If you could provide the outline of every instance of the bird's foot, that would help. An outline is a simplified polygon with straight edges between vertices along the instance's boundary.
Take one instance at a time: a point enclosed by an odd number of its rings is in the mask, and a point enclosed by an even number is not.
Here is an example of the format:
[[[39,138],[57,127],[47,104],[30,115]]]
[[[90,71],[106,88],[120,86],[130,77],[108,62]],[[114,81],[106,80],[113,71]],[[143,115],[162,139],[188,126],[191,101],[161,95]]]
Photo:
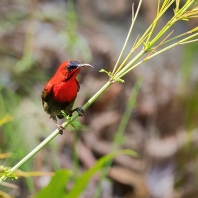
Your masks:
[[[81,107],[78,107],[70,111],[69,116],[71,117],[73,112],[77,111],[80,117],[84,116],[85,112],[84,111]]]
[[[53,121],[56,125],[58,129],[60,134],[62,135],[63,133],[64,128],[65,129],[62,125],[58,124],[57,121],[56,116],[49,115],[51,116],[49,118],[53,120]]]
[[[65,129],[61,124],[60,126],[57,122],[56,125],[59,131],[60,135],[64,134],[63,133],[64,128]]]

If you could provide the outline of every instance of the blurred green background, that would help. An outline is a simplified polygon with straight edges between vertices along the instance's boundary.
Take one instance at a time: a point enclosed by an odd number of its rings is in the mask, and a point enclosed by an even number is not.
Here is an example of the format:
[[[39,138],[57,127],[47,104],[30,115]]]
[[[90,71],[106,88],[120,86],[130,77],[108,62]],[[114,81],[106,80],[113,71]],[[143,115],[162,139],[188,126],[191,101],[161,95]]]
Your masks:
[[[75,149],[79,159],[78,172],[81,173],[92,166],[98,158],[110,152],[113,139],[127,105],[127,99],[138,77],[142,77],[142,85],[138,95],[135,108],[131,110],[131,116],[126,128],[120,147],[135,150],[138,154],[138,158],[126,157],[118,157],[113,164],[109,176],[110,180],[105,180],[102,184],[102,198],[120,197],[133,198],[155,197],[162,198],[189,198],[198,197],[198,184],[197,153],[198,133],[197,129],[198,115],[198,74],[197,63],[198,45],[195,43],[175,48],[147,62],[133,71],[124,78],[125,84],[116,83],[87,110],[85,116],[81,121],[83,125],[78,132],[78,142],[75,144],[75,133],[68,129],[62,136],[58,137],[32,159],[22,166],[21,170],[29,172],[38,171],[46,171],[51,172],[63,168],[74,170],[73,156]],[[131,4],[135,2],[135,9],[138,4],[138,0],[78,0],[72,1],[54,0],[0,0],[0,154],[11,153],[10,157],[0,159],[0,165],[11,167],[35,147],[56,128],[42,108],[40,95],[45,84],[53,75],[61,62],[69,59],[89,63],[94,66],[94,70],[83,70],[78,77],[81,87],[75,106],[81,106],[108,81],[106,74],[97,72],[102,68],[108,71],[112,71],[125,39],[131,22]],[[8,187],[0,186],[1,190],[17,198],[32,197],[49,182],[50,176],[23,178],[13,182],[16,186]],[[131,46],[138,34],[142,34],[155,16],[158,1],[152,0],[144,0],[131,40]],[[187,22],[178,23],[174,28],[174,35],[187,31],[198,25],[198,19]],[[86,198],[92,198],[98,183],[96,178],[92,180],[82,196]],[[172,15],[173,6],[166,14],[161,22],[161,28]]]

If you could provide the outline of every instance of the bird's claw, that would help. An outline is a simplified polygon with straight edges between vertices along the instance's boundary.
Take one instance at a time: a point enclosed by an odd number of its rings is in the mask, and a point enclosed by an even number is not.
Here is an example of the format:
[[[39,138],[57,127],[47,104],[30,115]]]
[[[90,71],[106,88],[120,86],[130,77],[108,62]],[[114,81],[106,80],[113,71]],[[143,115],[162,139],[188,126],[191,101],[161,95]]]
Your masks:
[[[85,112],[84,111],[81,107],[78,107],[74,109],[70,112],[69,116],[71,117],[73,112],[77,111],[80,117],[84,116]]]
[[[56,125],[59,131],[60,135],[64,134],[63,133],[64,128],[65,129],[63,126],[56,123]]]
[[[49,115],[51,116],[49,118],[51,119],[52,118],[54,123],[55,123],[58,129],[60,134],[62,135],[63,133],[64,128],[65,129],[62,125],[58,124],[57,121],[56,116]]]

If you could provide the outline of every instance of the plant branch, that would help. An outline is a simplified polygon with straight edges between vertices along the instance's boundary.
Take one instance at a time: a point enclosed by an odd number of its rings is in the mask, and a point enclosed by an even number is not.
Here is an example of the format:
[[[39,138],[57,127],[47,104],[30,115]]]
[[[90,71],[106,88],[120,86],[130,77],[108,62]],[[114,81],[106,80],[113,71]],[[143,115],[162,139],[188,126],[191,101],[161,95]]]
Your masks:
[[[112,73],[113,75],[117,69],[117,68],[122,57],[127,44],[133,29],[135,23],[140,9],[142,2],[142,0],[140,0],[138,6],[135,16],[134,15],[134,9],[132,9],[133,13],[132,11],[132,22],[127,36],[121,52],[119,56],[115,66]],[[134,8],[133,6],[132,4],[132,8]]]
[[[0,184],[4,181],[13,173],[26,162],[30,159],[37,153],[46,145],[58,135],[59,135],[59,130],[57,129],[50,135],[34,149],[19,162],[12,168],[8,171],[8,173],[3,175],[0,179]],[[113,83],[110,83],[109,80],[92,98],[82,107],[85,111],[102,93]],[[71,118],[70,120],[63,123],[62,126],[65,127],[67,126],[78,117],[78,114],[76,112]]]

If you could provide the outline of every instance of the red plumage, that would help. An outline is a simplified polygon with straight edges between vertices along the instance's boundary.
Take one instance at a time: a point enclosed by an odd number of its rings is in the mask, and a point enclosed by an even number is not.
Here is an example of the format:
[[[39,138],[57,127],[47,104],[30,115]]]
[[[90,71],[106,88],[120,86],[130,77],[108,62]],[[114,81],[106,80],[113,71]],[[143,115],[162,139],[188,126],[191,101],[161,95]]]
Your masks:
[[[69,61],[69,60],[62,63],[53,77],[49,80],[45,86],[41,96],[42,100],[42,104],[45,111],[48,113],[55,123],[57,123],[56,115],[59,119],[63,118],[63,117],[60,110],[64,110],[67,115],[71,116],[74,111],[77,111],[81,117],[84,113],[84,111],[80,108],[79,107],[73,110],[72,109],[75,100],[78,92],[80,88],[79,84],[76,78],[81,68],[86,67],[94,67],[88,64],[80,64],[79,62],[75,61]]]
[[[69,102],[75,99],[77,95],[78,87],[78,80],[77,82],[76,77],[81,69],[77,68],[73,71],[69,72],[66,70],[66,67],[69,66],[70,61],[64,61],[59,67],[57,71],[53,77],[49,80],[44,89],[45,91],[46,89],[49,93],[51,91],[54,99],[60,102]],[[66,79],[70,77],[71,75],[71,78],[70,79],[66,81]]]

